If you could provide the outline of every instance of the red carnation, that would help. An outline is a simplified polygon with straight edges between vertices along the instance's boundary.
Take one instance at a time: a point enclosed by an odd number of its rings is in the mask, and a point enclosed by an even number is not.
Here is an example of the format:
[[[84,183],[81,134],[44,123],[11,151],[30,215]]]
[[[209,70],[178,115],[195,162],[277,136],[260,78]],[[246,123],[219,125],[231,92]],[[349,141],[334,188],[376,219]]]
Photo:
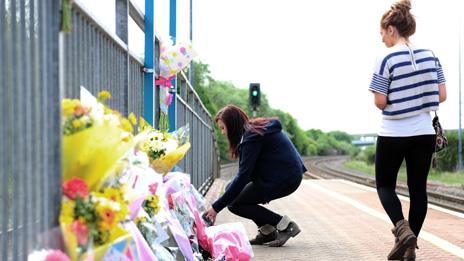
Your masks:
[[[83,198],[87,197],[88,193],[88,188],[85,182],[81,179],[74,177],[68,181],[63,184],[63,194],[68,198],[72,200],[75,200],[78,194],[82,198]]]
[[[174,209],[174,204],[172,196],[172,194],[168,194],[167,198],[169,207],[170,209]]]

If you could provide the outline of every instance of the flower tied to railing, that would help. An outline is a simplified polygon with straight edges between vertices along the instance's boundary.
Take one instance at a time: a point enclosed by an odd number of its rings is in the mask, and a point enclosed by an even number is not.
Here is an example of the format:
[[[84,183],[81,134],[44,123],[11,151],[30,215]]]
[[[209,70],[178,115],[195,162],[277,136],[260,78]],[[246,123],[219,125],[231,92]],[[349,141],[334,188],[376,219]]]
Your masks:
[[[161,92],[161,97],[160,97],[163,110],[167,111],[167,107],[171,104],[173,98],[173,94],[171,91],[172,87],[173,89],[172,81],[175,77],[175,75],[168,77],[159,76],[159,79],[155,80],[155,85],[164,87]]]

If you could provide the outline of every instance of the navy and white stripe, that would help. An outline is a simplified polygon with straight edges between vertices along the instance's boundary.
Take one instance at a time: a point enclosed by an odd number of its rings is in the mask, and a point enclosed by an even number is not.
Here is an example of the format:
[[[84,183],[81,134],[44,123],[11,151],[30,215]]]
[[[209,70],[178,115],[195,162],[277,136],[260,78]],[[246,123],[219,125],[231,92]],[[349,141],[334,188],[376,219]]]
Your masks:
[[[390,84],[390,80],[379,75],[375,74],[374,74],[371,82],[370,89],[377,92],[387,95],[388,91],[388,88]]]
[[[443,72],[442,68],[440,66],[437,70],[438,82],[438,84],[441,84],[446,82]]]
[[[434,55],[432,51],[425,49],[419,49],[405,45],[400,45],[392,48],[392,52],[384,56],[378,63],[369,87],[370,91],[379,93],[387,96],[387,105],[382,112],[385,119],[398,119],[405,118],[416,115],[422,112],[433,111],[438,109],[439,99],[438,85],[445,82],[443,71],[438,59]]]

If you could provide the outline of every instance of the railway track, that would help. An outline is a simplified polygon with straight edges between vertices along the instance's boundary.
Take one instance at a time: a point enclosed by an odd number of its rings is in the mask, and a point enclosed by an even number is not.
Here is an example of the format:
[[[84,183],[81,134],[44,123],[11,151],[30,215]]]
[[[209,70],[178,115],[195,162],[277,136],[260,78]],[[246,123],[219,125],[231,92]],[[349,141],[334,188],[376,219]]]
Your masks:
[[[318,179],[339,178],[372,187],[375,187],[375,179],[370,176],[347,171],[343,171],[334,167],[334,162],[344,161],[350,158],[349,157],[343,156],[334,156],[332,157],[317,157],[305,158],[305,163],[309,170],[306,174],[308,178]],[[464,213],[464,198],[452,195],[449,195],[429,190],[428,195],[429,202],[442,207],[463,213]],[[407,187],[405,183],[399,182],[397,184],[397,193],[408,197],[409,196]]]

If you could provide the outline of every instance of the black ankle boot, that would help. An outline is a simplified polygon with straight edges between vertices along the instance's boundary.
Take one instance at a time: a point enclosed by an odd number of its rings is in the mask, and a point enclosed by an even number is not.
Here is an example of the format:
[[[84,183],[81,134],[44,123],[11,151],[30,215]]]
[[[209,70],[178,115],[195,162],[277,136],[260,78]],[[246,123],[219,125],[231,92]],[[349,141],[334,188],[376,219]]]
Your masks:
[[[258,234],[255,238],[250,240],[250,244],[253,245],[262,245],[268,243],[277,239],[277,232],[276,228],[270,225],[264,225],[258,229]]]
[[[271,247],[278,247],[282,246],[292,237],[294,237],[300,233],[301,231],[297,224],[289,219],[288,217],[284,216],[277,226],[277,236],[276,240],[273,241],[268,244]],[[284,229],[281,228],[283,227]]]
[[[250,240],[250,244],[253,245],[262,245],[268,243],[277,239],[277,231],[274,231],[270,233],[272,234],[265,235],[259,231],[255,238]]]

